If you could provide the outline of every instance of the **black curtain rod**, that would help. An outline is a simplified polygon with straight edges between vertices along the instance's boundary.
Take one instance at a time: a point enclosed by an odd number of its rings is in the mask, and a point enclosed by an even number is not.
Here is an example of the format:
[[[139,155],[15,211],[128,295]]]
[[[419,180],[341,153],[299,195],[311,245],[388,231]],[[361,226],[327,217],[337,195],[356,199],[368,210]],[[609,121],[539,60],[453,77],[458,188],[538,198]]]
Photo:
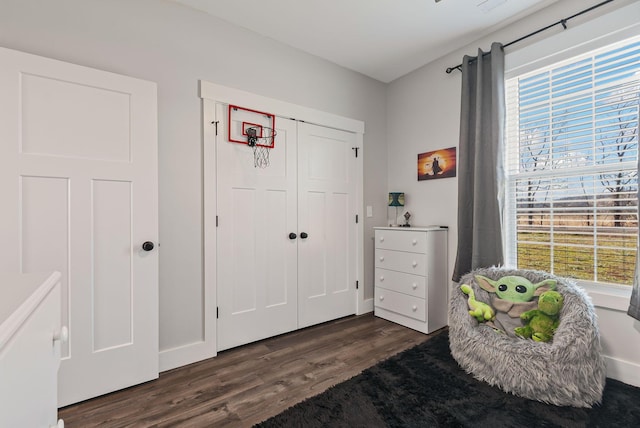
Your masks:
[[[503,45],[503,49],[504,48],[519,42],[551,28],[558,25],[562,25],[563,29],[567,29],[567,22],[572,19],[581,15],[589,12],[615,0],[607,0],[588,8],[583,10],[569,17],[560,20],[543,28],[541,28],[535,31]],[[456,69],[461,71],[462,67],[462,64],[458,64],[457,66],[447,68],[445,73],[449,74]]]

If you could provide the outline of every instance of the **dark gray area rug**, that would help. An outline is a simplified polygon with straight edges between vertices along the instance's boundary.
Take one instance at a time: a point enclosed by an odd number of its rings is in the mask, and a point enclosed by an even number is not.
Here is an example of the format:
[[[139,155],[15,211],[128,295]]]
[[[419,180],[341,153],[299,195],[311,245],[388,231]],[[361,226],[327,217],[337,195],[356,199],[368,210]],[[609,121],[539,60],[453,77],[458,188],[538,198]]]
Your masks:
[[[640,389],[612,379],[607,379],[602,404],[590,409],[554,406],[513,396],[487,384],[476,380],[461,369],[449,352],[448,331],[444,331],[429,340],[382,362],[356,376],[290,408],[280,414],[261,423],[256,427],[352,427],[476,427],[483,426],[506,427],[640,427]]]

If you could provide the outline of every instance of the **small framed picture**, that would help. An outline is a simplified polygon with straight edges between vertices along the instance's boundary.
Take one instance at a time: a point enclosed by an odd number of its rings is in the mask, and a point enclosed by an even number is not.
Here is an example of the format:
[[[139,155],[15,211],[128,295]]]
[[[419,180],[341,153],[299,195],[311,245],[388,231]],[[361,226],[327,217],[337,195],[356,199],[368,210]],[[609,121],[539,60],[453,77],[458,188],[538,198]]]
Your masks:
[[[417,165],[417,173],[418,181],[454,177],[456,176],[456,147],[452,147],[450,148],[442,149],[418,154]]]

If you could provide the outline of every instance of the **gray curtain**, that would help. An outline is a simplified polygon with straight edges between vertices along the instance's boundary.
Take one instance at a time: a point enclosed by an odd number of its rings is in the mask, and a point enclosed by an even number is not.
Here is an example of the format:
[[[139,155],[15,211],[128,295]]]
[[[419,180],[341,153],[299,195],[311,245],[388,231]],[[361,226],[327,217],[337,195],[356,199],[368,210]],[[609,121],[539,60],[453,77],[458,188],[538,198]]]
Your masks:
[[[477,58],[465,56],[462,63],[462,94],[459,151],[458,196],[458,240],[456,261],[452,279],[458,283],[462,275],[476,268],[503,264],[502,222],[504,193],[504,170],[502,162],[504,126],[505,118],[504,55],[501,43],[493,43],[490,52],[486,53],[479,50]]]
[[[638,265],[638,261],[636,261],[636,267],[634,281],[633,286],[630,303],[628,311],[628,315],[640,321],[640,287],[638,278],[639,270]],[[637,256],[640,257],[640,254]]]
[[[640,321],[640,282],[638,277],[640,273],[640,250],[637,254],[634,279],[632,292],[629,309],[628,310],[628,315]],[[638,161],[638,169],[640,172],[640,154],[639,152]],[[640,202],[640,187],[638,190],[638,199]],[[640,220],[639,223],[639,237],[640,239]]]

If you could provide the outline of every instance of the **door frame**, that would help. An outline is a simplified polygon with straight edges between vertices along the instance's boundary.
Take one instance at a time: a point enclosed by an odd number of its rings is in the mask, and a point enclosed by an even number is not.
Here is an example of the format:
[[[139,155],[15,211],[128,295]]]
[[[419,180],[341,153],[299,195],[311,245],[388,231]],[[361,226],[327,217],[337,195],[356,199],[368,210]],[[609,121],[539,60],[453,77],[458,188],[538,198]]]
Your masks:
[[[356,314],[370,313],[372,305],[364,300],[364,252],[363,186],[364,122],[271,98],[201,80],[199,90],[203,105],[203,155],[204,259],[204,335],[202,345],[195,349],[182,348],[183,355],[171,357],[172,365],[161,364],[161,369],[166,370],[217,355],[216,321],[217,291],[216,278],[217,274],[216,261],[216,156],[215,143],[216,139],[215,114],[215,103],[233,104],[271,113],[281,117],[286,117],[336,129],[352,132],[356,135],[356,145],[359,149],[356,164],[356,207],[358,218],[356,237],[356,280],[360,282],[356,295]],[[218,135],[223,137],[225,132],[218,123]]]

